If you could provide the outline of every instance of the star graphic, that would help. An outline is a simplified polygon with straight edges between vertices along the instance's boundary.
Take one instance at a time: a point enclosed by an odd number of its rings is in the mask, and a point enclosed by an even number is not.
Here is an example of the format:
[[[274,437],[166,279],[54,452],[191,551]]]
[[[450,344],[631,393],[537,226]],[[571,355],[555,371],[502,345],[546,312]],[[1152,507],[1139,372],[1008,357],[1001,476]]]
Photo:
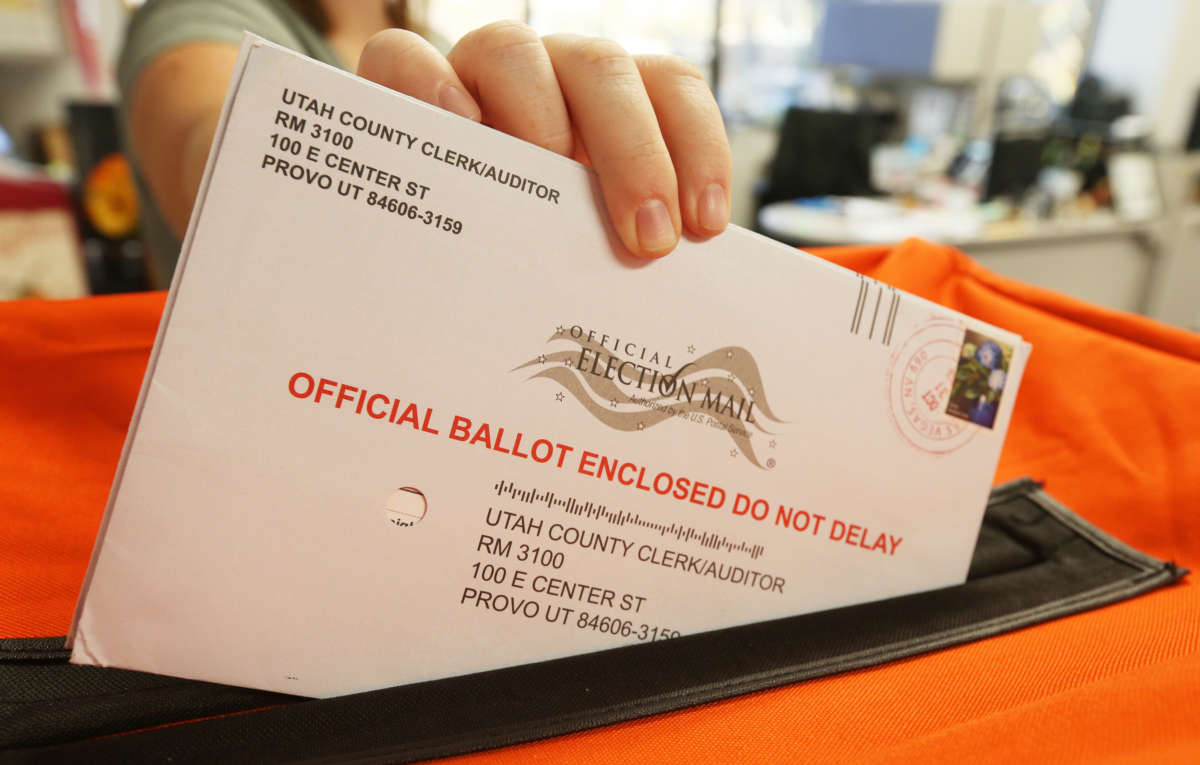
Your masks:
[[[689,344],[687,347],[687,351],[690,355],[695,353],[695,348],[697,348],[693,345]]]
[[[773,439],[769,441],[769,445],[771,449],[776,448],[776,440]]]
[[[564,359],[564,362],[563,362],[565,366],[570,367],[571,365],[571,363],[569,359]]]
[[[737,378],[736,377],[731,371],[727,376],[729,380],[733,381]]]
[[[611,406],[612,408],[616,408],[618,404],[618,403],[615,399],[611,401]]]
[[[727,358],[733,358],[734,354],[732,350],[730,350],[726,352]]]
[[[751,387],[748,390],[749,395],[753,396],[756,392],[755,388]]]
[[[638,422],[637,425],[637,429],[639,430],[643,430],[645,426],[643,422]]]
[[[565,396],[562,392],[558,392],[555,397],[558,402],[561,402],[565,400]]]
[[[709,385],[709,381],[707,378],[703,380],[702,383],[705,387],[708,387]]]
[[[538,363],[545,363],[547,359],[547,358],[544,354],[540,354],[537,358]]]
[[[730,456],[736,458],[738,455],[738,451],[735,449],[731,449],[730,452]]]
[[[556,334],[561,334],[565,331],[563,326],[560,325],[556,327],[555,335]]]

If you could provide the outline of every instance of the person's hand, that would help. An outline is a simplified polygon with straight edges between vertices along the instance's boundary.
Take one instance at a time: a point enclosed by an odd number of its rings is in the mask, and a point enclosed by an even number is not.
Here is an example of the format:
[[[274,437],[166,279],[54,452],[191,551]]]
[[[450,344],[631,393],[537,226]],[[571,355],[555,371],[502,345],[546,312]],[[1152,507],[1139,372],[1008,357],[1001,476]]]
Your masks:
[[[706,237],[722,232],[729,221],[731,157],[719,110],[698,68],[678,56],[631,56],[612,41],[568,35],[538,36],[532,29],[516,22],[496,22],[465,35],[445,57],[415,33],[393,28],[373,36],[362,51],[357,74],[383,85],[493,127],[557,153],[588,162],[597,173],[610,219],[627,250],[645,258],[665,255],[677,245],[683,226],[695,236]]]

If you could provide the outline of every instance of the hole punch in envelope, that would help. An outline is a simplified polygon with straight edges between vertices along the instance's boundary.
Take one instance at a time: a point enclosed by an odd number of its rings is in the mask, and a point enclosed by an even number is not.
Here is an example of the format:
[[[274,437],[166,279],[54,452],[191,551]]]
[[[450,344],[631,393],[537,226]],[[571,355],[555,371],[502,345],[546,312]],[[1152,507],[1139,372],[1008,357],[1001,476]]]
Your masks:
[[[590,172],[579,164],[248,36],[237,67],[72,628],[73,660],[312,696],[331,696],[634,644],[948,586],[964,581],[1029,348],[1021,338],[736,228],[652,262],[633,262],[607,229]]]

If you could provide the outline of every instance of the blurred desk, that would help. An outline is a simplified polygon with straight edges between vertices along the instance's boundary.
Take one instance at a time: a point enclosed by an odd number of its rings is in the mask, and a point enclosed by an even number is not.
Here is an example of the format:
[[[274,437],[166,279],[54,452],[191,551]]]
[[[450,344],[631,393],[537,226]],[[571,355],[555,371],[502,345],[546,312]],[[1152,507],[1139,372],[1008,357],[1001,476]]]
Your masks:
[[[1104,211],[1086,217],[1040,221],[1009,221],[986,223],[978,212],[912,208],[884,199],[837,198],[773,203],[762,208],[758,217],[759,230],[768,236],[799,247],[841,244],[897,242],[914,236],[957,247],[997,273],[1036,284],[1115,309],[1146,313],[1154,285],[1160,250],[1159,221],[1126,222]]]
[[[978,237],[983,224],[980,216],[972,212],[952,212],[927,208],[910,208],[892,200],[851,197],[827,197],[823,198],[778,202],[766,205],[759,212],[759,230],[775,239],[798,246],[811,246],[876,243],[894,243],[913,236],[952,245]]]

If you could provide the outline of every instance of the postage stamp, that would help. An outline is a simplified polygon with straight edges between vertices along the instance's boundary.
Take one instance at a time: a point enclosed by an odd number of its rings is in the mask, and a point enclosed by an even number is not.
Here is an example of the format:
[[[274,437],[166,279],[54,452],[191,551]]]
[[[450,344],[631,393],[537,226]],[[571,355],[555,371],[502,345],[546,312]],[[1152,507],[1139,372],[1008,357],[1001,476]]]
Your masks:
[[[967,329],[965,334],[946,411],[948,415],[965,420],[990,429],[994,427],[996,415],[1006,383],[1009,366],[1012,358],[1013,348],[977,332]]]

